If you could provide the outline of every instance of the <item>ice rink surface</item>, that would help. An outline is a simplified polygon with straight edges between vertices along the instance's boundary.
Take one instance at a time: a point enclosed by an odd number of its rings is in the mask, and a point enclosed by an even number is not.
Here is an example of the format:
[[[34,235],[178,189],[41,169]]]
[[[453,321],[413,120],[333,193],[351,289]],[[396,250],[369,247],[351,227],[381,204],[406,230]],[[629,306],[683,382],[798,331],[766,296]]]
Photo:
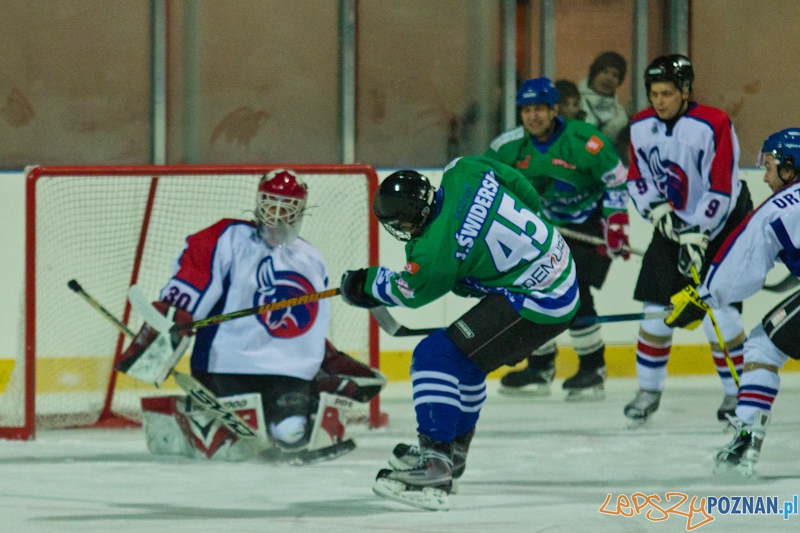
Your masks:
[[[621,410],[636,392],[635,379],[609,379],[605,401],[594,403],[565,403],[558,380],[550,397],[541,399],[503,397],[496,392],[498,382],[492,381],[458,494],[450,496],[450,512],[421,511],[381,499],[371,493],[373,479],[397,441],[414,441],[415,427],[409,383],[390,384],[383,395],[382,409],[390,415],[390,428],[357,433],[358,449],[332,462],[303,467],[277,466],[259,463],[217,463],[149,455],[141,429],[40,431],[35,442],[0,441],[0,532],[322,532],[581,532],[696,531],[711,532],[800,531],[800,516],[711,514],[713,520],[697,528],[707,517],[697,512],[688,525],[689,500],[667,516],[648,506],[629,518],[616,513],[618,497],[640,493],[659,496],[663,504],[667,492],[686,494],[687,498],[753,496],[777,498],[780,509],[800,491],[800,374],[786,373],[757,468],[759,480],[724,482],[712,476],[712,452],[730,440],[714,416],[723,394],[716,376],[669,378],[659,411],[646,427],[630,431]]]

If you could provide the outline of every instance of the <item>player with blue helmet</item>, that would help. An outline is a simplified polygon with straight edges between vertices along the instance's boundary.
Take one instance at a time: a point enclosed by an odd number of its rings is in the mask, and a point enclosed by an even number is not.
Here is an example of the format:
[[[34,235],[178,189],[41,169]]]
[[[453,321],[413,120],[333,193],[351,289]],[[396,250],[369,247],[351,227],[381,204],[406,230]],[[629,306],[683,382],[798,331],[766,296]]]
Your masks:
[[[590,244],[564,234],[577,266],[581,305],[577,316],[596,316],[591,287],[600,288],[604,282],[613,256],[629,257],[626,173],[612,143],[596,126],[577,120],[567,120],[558,116],[561,94],[549,78],[540,77],[523,81],[515,99],[519,108],[522,125],[497,137],[484,154],[519,170],[534,186],[541,196],[543,217],[558,228],[605,240],[605,246]],[[573,328],[569,330],[580,362],[578,372],[563,384],[568,400],[603,399],[605,375],[604,344],[598,324]],[[549,394],[554,374],[554,360],[558,349],[553,341],[538,349],[528,358],[528,367],[508,374],[501,381],[501,393],[541,396]]]

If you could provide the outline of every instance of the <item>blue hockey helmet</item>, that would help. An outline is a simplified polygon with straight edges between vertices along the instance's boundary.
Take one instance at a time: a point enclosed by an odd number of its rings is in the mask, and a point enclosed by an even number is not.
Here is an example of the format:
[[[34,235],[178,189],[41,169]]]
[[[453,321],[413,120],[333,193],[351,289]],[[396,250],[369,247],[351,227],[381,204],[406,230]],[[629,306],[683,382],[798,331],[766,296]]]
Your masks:
[[[800,128],[787,128],[771,135],[764,141],[758,162],[759,166],[763,166],[765,155],[769,154],[773,155],[777,164],[778,168],[790,168],[800,173]]]
[[[516,103],[518,107],[529,105],[542,103],[547,104],[551,109],[560,99],[560,94],[551,80],[545,77],[539,77],[524,81],[517,92]]]

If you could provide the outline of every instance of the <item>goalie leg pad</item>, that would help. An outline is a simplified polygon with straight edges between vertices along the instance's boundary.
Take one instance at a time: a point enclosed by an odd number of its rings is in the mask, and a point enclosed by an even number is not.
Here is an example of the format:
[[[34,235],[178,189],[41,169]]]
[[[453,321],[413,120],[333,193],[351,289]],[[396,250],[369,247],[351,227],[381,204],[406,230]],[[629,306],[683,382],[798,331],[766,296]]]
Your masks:
[[[240,416],[262,438],[258,439],[240,439],[222,424],[218,412],[210,410],[186,397],[174,396],[143,398],[142,405],[148,449],[155,454],[181,455],[193,458],[229,461],[241,461],[256,457],[263,451],[266,438],[260,394],[255,393],[220,398],[220,403]]]

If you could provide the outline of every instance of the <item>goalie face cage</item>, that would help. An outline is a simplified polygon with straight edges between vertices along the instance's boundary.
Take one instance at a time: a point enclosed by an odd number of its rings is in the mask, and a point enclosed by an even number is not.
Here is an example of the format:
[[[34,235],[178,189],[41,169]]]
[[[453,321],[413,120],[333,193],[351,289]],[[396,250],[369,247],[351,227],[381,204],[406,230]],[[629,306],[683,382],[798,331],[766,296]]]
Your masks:
[[[4,390],[0,388],[0,438],[33,439],[36,427],[69,427],[135,425],[141,422],[140,397],[170,390],[178,391],[171,379],[159,390],[113,371],[113,365],[129,342],[101,315],[67,287],[67,282],[75,278],[92,297],[136,332],[143,323],[127,302],[127,290],[136,283],[155,298],[172,273],[173,263],[183,249],[185,237],[223,218],[253,219],[259,178],[279,165],[222,165],[216,166],[35,167],[28,170],[26,188],[26,271],[24,352],[17,355]],[[331,287],[335,287],[346,269],[378,264],[377,221],[371,215],[371,201],[378,184],[374,169],[365,165],[282,165],[298,173],[309,186],[309,196],[300,236],[318,248],[327,262]],[[349,307],[340,298],[331,299],[331,327],[328,336],[337,348],[378,368],[378,329],[366,310]],[[376,397],[370,406],[370,426],[386,424]],[[188,371],[188,354],[177,367]]]

